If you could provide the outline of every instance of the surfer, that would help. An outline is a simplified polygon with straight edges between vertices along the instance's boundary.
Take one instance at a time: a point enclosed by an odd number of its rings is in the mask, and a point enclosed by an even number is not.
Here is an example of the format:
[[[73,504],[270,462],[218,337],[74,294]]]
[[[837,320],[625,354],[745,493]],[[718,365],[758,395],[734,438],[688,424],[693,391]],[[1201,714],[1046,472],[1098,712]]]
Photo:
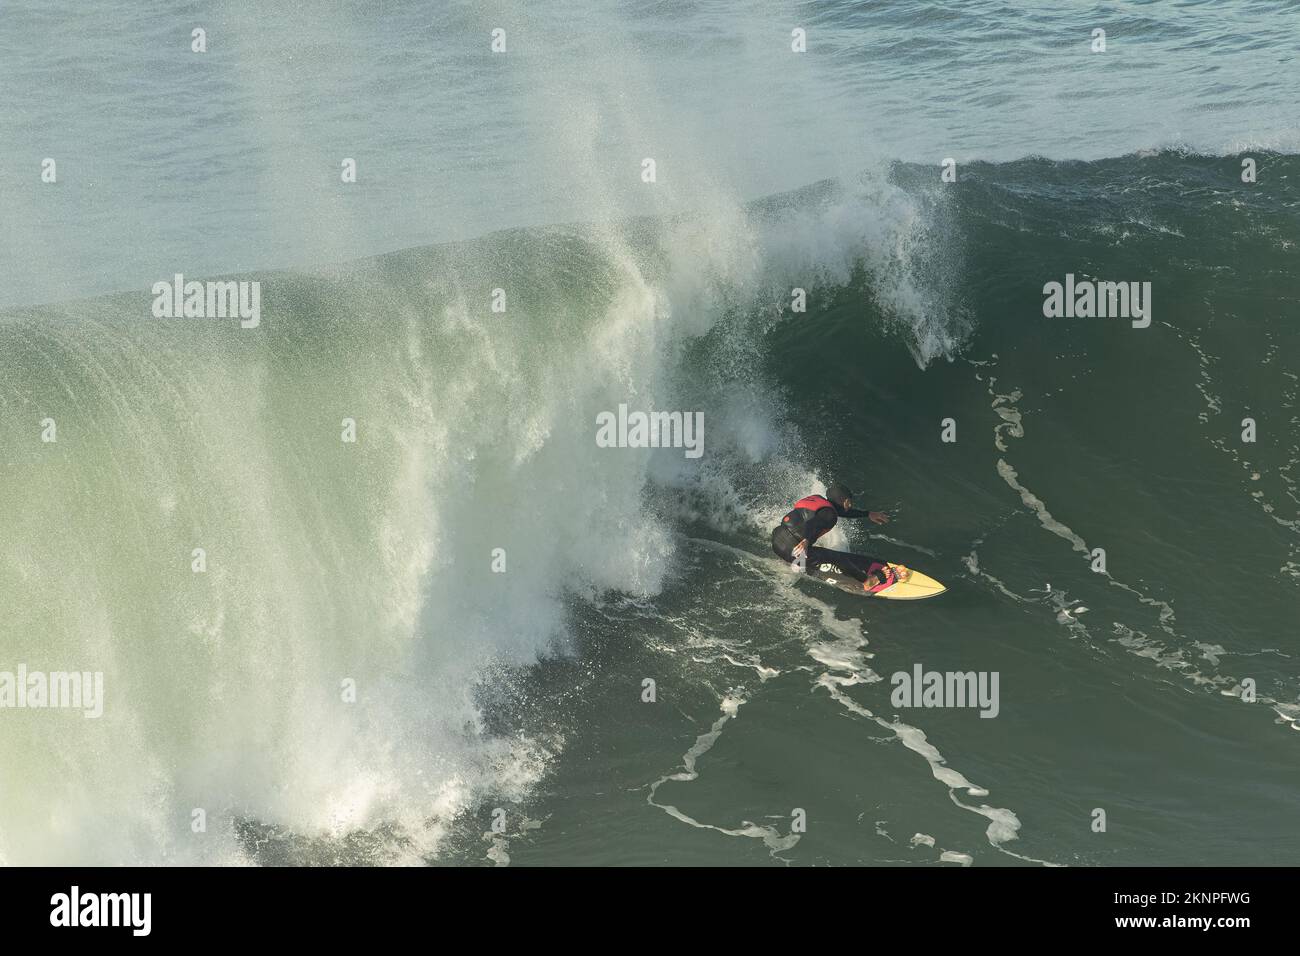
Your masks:
[[[853,492],[836,481],[829,486],[825,495],[809,495],[795,502],[791,510],[773,530],[771,538],[773,550],[787,562],[798,562],[802,570],[808,562],[818,566],[827,564],[861,582],[865,591],[876,592],[901,580],[902,568],[874,559],[815,547],[814,542],[833,528],[840,518],[867,518],[876,524],[885,524],[889,519],[884,512],[853,509]]]

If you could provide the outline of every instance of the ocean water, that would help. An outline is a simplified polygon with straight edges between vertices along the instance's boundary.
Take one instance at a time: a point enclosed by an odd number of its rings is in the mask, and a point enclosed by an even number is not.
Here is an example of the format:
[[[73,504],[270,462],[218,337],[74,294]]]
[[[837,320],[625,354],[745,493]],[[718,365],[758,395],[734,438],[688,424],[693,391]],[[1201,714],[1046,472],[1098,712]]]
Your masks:
[[[11,864],[1280,865],[1300,860],[1300,411],[1299,8],[1290,2],[494,3],[133,4],[103,0],[66,11],[19,1],[0,13],[0,670],[102,672],[104,714],[0,706],[0,862]],[[840,478],[892,523],[835,529],[831,544],[912,564],[949,585],[943,597],[913,605],[861,599],[795,576],[770,554],[767,532],[794,500]],[[261,323],[154,318],[152,285],[178,274],[261,282]],[[595,417],[619,407],[704,412],[704,451],[598,447]],[[1151,283],[1148,328],[1120,318],[1045,318],[1043,285],[1067,277]],[[998,713],[898,705],[892,676],[921,669],[999,675]],[[357,183],[339,181],[344,158],[357,160]]]

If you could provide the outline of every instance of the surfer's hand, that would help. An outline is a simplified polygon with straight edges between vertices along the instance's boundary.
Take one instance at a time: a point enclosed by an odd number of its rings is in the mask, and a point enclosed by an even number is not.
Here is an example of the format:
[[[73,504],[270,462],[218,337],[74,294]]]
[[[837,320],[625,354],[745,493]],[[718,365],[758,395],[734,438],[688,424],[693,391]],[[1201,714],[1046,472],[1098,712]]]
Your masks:
[[[868,512],[869,519],[876,524],[886,524],[889,520],[888,515],[883,512],[875,511]]]
[[[792,548],[792,554],[801,557],[806,555],[807,541],[805,538]]]

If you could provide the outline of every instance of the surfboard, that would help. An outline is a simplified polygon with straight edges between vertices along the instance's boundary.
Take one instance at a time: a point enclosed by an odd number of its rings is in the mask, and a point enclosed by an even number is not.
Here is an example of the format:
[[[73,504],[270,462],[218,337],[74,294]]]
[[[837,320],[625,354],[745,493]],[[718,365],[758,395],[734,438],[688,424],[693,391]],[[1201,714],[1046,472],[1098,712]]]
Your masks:
[[[907,568],[906,580],[900,580],[887,588],[874,592],[864,591],[859,580],[845,571],[843,566],[859,567],[863,556],[840,552],[828,552],[834,556],[834,560],[808,565],[805,571],[809,576],[857,595],[892,600],[917,600],[935,597],[948,589],[940,582],[914,569]],[[892,566],[903,567],[893,562],[889,562]]]

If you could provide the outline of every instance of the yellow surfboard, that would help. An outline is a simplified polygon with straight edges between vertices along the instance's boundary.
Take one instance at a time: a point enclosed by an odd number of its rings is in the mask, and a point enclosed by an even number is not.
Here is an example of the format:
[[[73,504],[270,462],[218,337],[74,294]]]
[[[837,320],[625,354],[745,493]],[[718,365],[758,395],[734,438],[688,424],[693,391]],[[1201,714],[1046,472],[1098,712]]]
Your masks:
[[[905,580],[901,580],[887,588],[870,594],[869,596],[893,600],[918,600],[936,596],[945,592],[947,588],[938,581],[920,572],[910,569],[905,569],[910,573]]]
[[[808,575],[841,588],[846,591],[864,596],[893,600],[918,600],[933,597],[945,592],[947,588],[940,582],[924,574],[897,563],[890,562],[890,566],[897,570],[900,579],[888,587],[875,592],[864,591],[857,579],[832,563],[814,564],[810,562],[806,570]],[[837,560],[855,564],[862,560],[860,556],[839,552],[831,552]]]

